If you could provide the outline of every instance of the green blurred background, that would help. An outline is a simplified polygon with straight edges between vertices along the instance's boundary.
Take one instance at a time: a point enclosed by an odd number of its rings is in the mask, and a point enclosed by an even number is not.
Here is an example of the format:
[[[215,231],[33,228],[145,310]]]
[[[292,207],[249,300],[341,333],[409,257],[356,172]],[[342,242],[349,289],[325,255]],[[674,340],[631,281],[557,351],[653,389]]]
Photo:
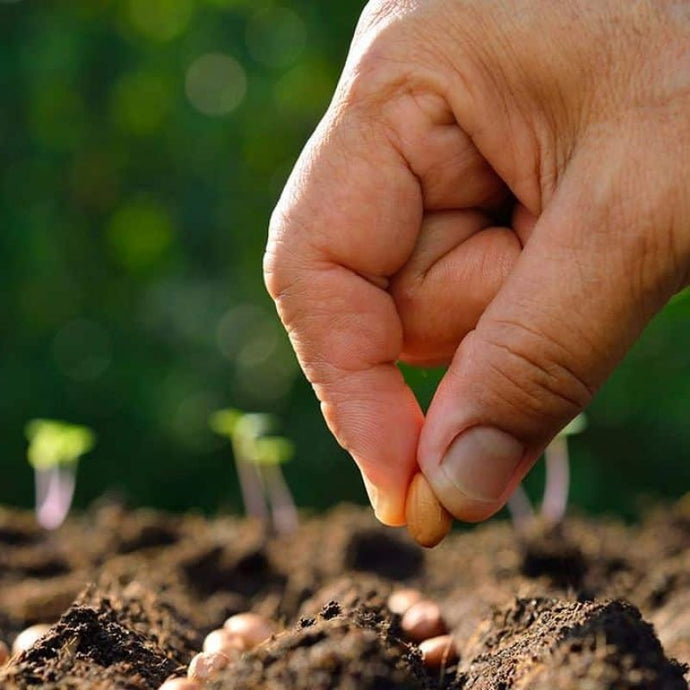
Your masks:
[[[358,473],[328,435],[311,391],[301,375],[263,287],[260,267],[268,218],[292,164],[331,96],[362,2],[297,0],[282,4],[249,0],[73,0],[47,2],[0,0],[0,431],[3,444],[0,503],[28,506],[33,502],[32,472],[25,460],[24,423],[40,415],[91,425],[99,436],[98,448],[81,463],[76,504],[83,506],[107,491],[116,490],[132,502],[174,509],[241,510],[228,446],[208,430],[208,414],[222,405],[277,413],[297,447],[297,457],[285,470],[299,505],[322,509],[342,499],[364,501]],[[573,441],[573,503],[584,510],[633,514],[641,498],[677,497],[690,487],[690,298],[681,295],[660,315],[590,408],[590,430]],[[429,400],[439,372],[406,372],[424,402]],[[539,468],[527,482],[533,497],[540,489]]]

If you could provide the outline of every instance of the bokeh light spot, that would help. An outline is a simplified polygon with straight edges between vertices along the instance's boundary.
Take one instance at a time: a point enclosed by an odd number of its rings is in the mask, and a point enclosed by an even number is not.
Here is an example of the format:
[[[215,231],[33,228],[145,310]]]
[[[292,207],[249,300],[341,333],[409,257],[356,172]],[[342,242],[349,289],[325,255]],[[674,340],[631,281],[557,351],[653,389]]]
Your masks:
[[[61,373],[73,380],[83,382],[95,380],[105,372],[111,363],[111,344],[109,335],[99,324],[85,319],[78,319],[69,322],[61,327],[55,336],[52,345],[52,351],[53,357]]]
[[[114,257],[124,268],[133,271],[145,270],[158,262],[168,250],[172,242],[174,232],[172,220],[167,210],[154,200],[139,199],[131,201],[119,208],[111,218],[107,228],[107,238]]]
[[[172,87],[165,75],[139,72],[125,75],[118,80],[111,94],[111,112],[115,123],[124,131],[139,135],[150,135],[160,128],[172,106]]]
[[[252,304],[240,304],[228,310],[219,321],[216,333],[218,348],[227,359],[234,360],[242,348],[247,334],[252,332],[256,325],[266,318],[264,311]]]
[[[233,58],[227,55],[219,53],[208,53],[196,59],[189,68],[186,75],[186,92],[190,102],[196,109],[206,115],[217,116],[228,114],[238,107],[246,94],[247,82],[244,70],[240,64]]]
[[[270,67],[279,68],[287,67],[294,63],[304,49],[306,38],[306,27],[301,18],[291,9],[284,7],[276,7],[261,10],[252,17],[247,26],[246,35],[247,48],[255,60]]]
[[[179,36],[189,24],[193,13],[193,0],[128,0],[127,7],[127,15],[132,26],[144,37],[157,41],[169,41]]]

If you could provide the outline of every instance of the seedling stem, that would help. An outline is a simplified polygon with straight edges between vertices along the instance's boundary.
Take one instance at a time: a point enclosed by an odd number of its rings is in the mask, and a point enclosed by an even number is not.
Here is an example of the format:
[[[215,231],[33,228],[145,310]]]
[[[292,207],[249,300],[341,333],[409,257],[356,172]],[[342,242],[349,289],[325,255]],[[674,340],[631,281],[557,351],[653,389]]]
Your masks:
[[[27,455],[29,463],[33,466],[35,478],[36,516],[39,523],[44,529],[52,530],[58,528],[64,521],[72,504],[76,482],[76,474],[79,458],[90,450],[95,443],[95,435],[88,427],[74,425],[55,420],[36,419],[29,422],[26,427],[26,434],[29,444]]]
[[[546,473],[545,486],[540,512],[542,519],[549,524],[556,524],[562,521],[566,513],[570,481],[568,445],[568,437],[579,433],[586,428],[587,422],[584,414],[580,414],[571,421],[553,440],[545,450],[545,469]],[[533,521],[535,513],[529,498],[522,485],[519,485],[507,503],[516,530],[523,531]]]
[[[233,409],[217,410],[211,417],[210,425],[213,430],[231,440],[240,487],[246,512],[249,516],[259,519],[266,527],[280,534],[292,532],[297,526],[297,511],[289,488],[284,479],[280,465],[292,458],[293,450],[292,445],[287,439],[265,435],[274,427],[274,418],[265,414],[244,413]]]

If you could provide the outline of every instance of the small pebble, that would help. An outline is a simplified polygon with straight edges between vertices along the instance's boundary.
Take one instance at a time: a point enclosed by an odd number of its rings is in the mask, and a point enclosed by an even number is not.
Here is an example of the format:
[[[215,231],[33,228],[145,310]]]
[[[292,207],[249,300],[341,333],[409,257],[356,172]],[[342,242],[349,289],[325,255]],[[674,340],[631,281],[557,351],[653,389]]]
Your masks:
[[[3,666],[10,658],[11,654],[8,646],[4,642],[0,640],[0,666]]]
[[[431,669],[438,669],[442,667],[446,667],[458,660],[458,653],[454,641],[450,635],[443,635],[431,638],[422,641],[418,646],[421,652],[423,663]]]
[[[408,530],[415,541],[422,546],[429,548],[434,547],[445,538],[452,526],[452,517],[441,504],[434,493],[428,481],[422,473],[416,473],[413,478],[407,493],[405,508],[405,517]]]
[[[177,678],[172,678],[165,681],[159,688],[159,690],[201,690],[202,686],[200,683],[195,680],[188,678],[179,677]]]
[[[47,633],[51,626],[47,624],[36,624],[24,630],[16,637],[12,646],[12,654],[18,654],[30,648],[42,637]]]
[[[446,627],[441,614],[440,607],[434,602],[427,600],[422,600],[411,607],[403,616],[401,622],[401,627],[406,636],[411,640],[418,643],[430,638],[436,637],[447,632]]]
[[[269,638],[275,631],[273,624],[262,616],[248,611],[247,613],[237,614],[227,619],[224,624],[224,628],[232,635],[236,635],[245,641],[247,648],[251,649],[257,646]]]
[[[204,683],[228,666],[230,660],[224,653],[202,653],[196,655],[189,664],[188,671],[188,678]]]
[[[422,595],[418,590],[410,588],[397,590],[390,594],[387,601],[387,608],[393,613],[402,616],[415,604],[422,600]]]
[[[210,654],[219,653],[223,654],[231,660],[236,660],[247,647],[244,639],[227,631],[225,628],[220,628],[209,633],[204,640],[202,649],[204,653]]]

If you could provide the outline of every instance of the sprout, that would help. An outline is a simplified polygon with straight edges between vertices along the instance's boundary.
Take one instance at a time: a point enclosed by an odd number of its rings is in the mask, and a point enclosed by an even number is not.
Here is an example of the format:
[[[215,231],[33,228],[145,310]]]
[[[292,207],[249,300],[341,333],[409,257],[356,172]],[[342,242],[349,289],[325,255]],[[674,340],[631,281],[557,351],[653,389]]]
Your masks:
[[[294,455],[294,445],[288,440],[281,437],[267,437],[256,439],[255,448],[255,462],[258,466],[263,479],[271,507],[274,527],[277,533],[284,534],[293,532],[298,527],[298,519],[296,507],[291,493],[282,473],[281,465],[289,461]]]
[[[535,516],[534,510],[531,502],[522,484],[519,484],[510,497],[507,504],[510,515],[515,529],[519,532],[525,531],[534,520]]]
[[[89,428],[70,424],[56,420],[36,419],[30,421],[26,426],[25,433],[29,443],[27,454],[28,462],[34,467],[36,495],[36,514],[39,524],[46,529],[55,529],[61,525],[68,514],[74,494],[76,474],[79,458],[92,449],[95,443],[95,436]]]
[[[583,431],[587,426],[587,420],[584,414],[580,414],[559,432],[545,451],[546,478],[540,513],[545,522],[552,524],[558,524],[563,518],[566,511],[570,480],[567,438]],[[523,487],[519,485],[508,501],[508,506],[515,528],[519,531],[523,531],[534,519],[534,511],[529,498]]]
[[[281,465],[291,459],[294,453],[293,445],[288,439],[268,435],[276,426],[274,418],[268,414],[246,413],[233,409],[223,409],[211,414],[210,427],[217,433],[231,440],[236,467],[246,512],[250,516],[257,518],[280,534],[289,533],[297,527],[297,511],[290,491],[283,476]],[[267,503],[270,508],[271,516],[269,521]]]
[[[580,414],[571,421],[554,439],[545,451],[546,476],[544,493],[542,498],[541,513],[546,522],[557,524],[562,520],[566,512],[570,480],[568,447],[567,442],[567,437],[584,431],[587,426],[587,421],[584,414]]]

